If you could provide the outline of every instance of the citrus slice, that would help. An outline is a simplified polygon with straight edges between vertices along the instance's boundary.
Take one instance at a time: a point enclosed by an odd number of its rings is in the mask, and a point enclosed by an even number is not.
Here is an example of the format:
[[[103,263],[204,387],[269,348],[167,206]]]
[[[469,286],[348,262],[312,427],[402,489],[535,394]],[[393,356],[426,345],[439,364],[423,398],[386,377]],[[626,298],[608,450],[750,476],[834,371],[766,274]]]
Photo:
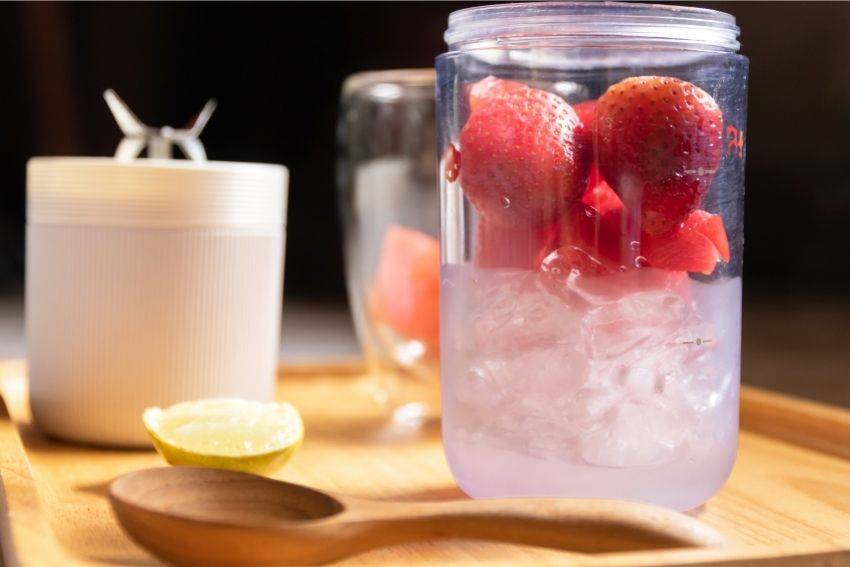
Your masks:
[[[302,420],[297,410],[289,403],[264,403],[232,398],[214,398],[176,404],[166,409],[151,407],[143,412],[143,422],[158,452],[170,463],[176,465],[192,465],[237,470],[259,474],[271,474],[285,464],[302,442],[304,431]]]

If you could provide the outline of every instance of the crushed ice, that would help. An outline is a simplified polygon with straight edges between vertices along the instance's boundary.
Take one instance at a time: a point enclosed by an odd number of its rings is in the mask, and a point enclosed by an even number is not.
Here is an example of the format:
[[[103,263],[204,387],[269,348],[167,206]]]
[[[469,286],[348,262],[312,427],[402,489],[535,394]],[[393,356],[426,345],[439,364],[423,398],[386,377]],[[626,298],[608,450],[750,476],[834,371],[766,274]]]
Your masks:
[[[713,352],[721,343],[717,328],[701,318],[690,295],[691,283],[685,278],[672,285],[662,277],[635,283],[633,272],[602,278],[582,278],[569,273],[553,280],[553,275],[516,270],[481,270],[465,267],[453,269],[454,293],[463,300],[464,317],[449,330],[449,352],[444,353],[445,371],[453,377],[445,386],[462,407],[464,436],[476,439],[490,439],[541,458],[569,460],[607,467],[647,466],[668,462],[691,444],[700,442],[700,425],[708,427],[710,414],[731,395],[737,376]]]

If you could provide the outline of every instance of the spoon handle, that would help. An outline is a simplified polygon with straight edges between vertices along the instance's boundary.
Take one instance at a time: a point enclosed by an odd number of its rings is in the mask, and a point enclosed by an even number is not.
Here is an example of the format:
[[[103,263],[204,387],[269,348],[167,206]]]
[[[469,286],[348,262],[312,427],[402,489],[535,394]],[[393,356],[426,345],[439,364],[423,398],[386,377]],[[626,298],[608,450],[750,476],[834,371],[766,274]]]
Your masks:
[[[379,535],[380,545],[428,539],[475,539],[534,545],[580,552],[602,552],[631,551],[679,547],[709,547],[721,545],[725,540],[716,531],[693,518],[677,512],[641,503],[598,500],[560,499],[500,499],[496,500],[475,500],[433,503],[385,504],[360,510],[377,529],[371,533]]]

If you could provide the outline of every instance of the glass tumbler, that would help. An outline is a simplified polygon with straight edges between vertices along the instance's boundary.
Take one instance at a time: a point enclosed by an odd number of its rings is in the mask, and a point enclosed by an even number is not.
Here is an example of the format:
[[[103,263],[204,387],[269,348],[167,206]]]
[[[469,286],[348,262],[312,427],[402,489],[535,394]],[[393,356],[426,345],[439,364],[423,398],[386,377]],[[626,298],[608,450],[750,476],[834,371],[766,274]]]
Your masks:
[[[338,167],[348,291],[355,326],[372,377],[376,398],[392,411],[395,419],[417,423],[439,414],[439,196],[437,176],[434,69],[411,69],[358,73],[344,82],[338,134],[340,160]]]
[[[458,484],[473,497],[544,496],[594,497],[639,500],[684,510],[700,505],[722,486],[733,465],[737,448],[747,59],[738,54],[738,29],[731,15],[705,9],[618,3],[532,3],[476,7],[452,13],[445,36],[449,51],[436,59],[442,211],[441,328],[443,435],[447,457]]]

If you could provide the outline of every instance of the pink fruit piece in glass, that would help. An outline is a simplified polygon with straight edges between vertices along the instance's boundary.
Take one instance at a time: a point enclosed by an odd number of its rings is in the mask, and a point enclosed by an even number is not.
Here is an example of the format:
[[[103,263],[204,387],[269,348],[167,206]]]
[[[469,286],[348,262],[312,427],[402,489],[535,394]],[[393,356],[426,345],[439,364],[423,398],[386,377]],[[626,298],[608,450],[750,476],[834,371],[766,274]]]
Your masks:
[[[439,348],[439,293],[440,247],[439,240],[425,233],[396,225],[391,225],[385,235],[373,291],[373,307],[376,317],[384,321],[400,335],[408,339],[422,341],[431,351]]]

